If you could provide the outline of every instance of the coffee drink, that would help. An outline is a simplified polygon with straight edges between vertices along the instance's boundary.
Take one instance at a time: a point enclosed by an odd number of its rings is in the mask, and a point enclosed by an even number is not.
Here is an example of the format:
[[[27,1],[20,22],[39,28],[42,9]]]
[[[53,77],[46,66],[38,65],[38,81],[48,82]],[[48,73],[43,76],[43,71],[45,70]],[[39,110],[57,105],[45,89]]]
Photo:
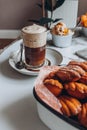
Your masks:
[[[30,26],[28,26],[23,28],[22,31],[23,40],[25,51],[25,62],[28,67],[33,67],[31,68],[35,67],[35,68],[39,67],[43,65],[45,61],[45,55],[46,51],[45,53],[46,47],[46,38],[47,34],[46,29],[45,27],[34,24]]]
[[[45,46],[36,48],[30,48],[25,46],[25,58],[26,62],[28,65],[37,66],[41,66],[45,60]]]

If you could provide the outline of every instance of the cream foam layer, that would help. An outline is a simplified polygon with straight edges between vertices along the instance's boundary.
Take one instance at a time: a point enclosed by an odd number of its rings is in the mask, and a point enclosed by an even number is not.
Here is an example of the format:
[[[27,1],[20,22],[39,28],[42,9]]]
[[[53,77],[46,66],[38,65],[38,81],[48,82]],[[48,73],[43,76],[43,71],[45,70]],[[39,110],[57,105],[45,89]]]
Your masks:
[[[22,29],[23,32],[31,34],[40,33],[47,31],[46,30],[46,28],[45,27],[34,24],[33,25],[27,26]]]
[[[47,31],[40,33],[36,33],[34,34],[22,32],[22,34],[24,45],[31,48],[35,48],[44,46],[46,43]]]

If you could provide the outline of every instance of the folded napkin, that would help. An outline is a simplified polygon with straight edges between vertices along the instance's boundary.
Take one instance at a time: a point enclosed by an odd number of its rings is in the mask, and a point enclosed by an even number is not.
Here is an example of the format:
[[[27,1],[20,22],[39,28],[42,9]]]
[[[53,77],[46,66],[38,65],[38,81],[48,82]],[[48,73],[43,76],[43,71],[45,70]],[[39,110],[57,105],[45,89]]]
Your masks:
[[[80,50],[78,50],[75,54],[84,59],[87,60],[87,48]]]

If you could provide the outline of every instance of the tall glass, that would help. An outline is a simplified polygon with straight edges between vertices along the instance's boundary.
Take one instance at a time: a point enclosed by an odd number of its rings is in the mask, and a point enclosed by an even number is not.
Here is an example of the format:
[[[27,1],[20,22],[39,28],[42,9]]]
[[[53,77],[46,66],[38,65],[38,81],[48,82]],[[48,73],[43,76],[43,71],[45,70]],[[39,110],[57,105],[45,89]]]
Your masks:
[[[46,41],[47,31],[45,27],[34,24],[33,25],[25,27],[22,29],[22,33],[24,48],[25,52],[24,50],[25,58],[25,63],[27,67],[32,68],[37,68],[43,65],[45,61],[46,45]]]

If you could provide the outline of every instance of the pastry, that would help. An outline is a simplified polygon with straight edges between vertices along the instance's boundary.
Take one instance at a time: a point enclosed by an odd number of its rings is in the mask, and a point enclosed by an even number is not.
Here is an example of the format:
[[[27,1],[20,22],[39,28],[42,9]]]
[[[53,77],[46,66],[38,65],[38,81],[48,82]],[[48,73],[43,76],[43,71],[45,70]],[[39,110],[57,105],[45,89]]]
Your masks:
[[[58,97],[59,100],[62,105],[61,110],[62,111],[64,115],[68,116],[68,117],[77,115],[81,110],[81,103],[79,102],[80,101],[75,98],[63,95],[63,96]]]
[[[77,98],[78,99],[83,99],[87,97],[87,85],[83,84],[84,83],[74,82],[70,82],[65,84],[64,83],[64,87],[69,95],[70,95]]]
[[[86,127],[87,127],[87,103],[84,103],[82,106],[82,108],[78,116],[78,119],[81,124]]]
[[[66,118],[69,120],[71,117],[73,119],[75,118],[76,123],[82,124],[83,126],[87,127],[87,102],[85,106],[85,102],[87,101],[87,84],[85,84],[87,81],[87,77],[86,79],[87,73],[86,69],[87,63],[87,62],[82,62],[81,65],[77,65],[81,63],[79,61],[78,64],[75,60],[74,64],[68,64],[68,65],[64,67],[52,66],[44,66],[43,69],[40,70],[39,76],[38,78],[40,79],[37,80],[35,89],[40,98],[47,104],[53,108],[53,109],[57,111],[63,115],[70,117],[70,118]],[[84,105],[82,104],[84,103]]]
[[[87,72],[87,62],[81,62],[75,61],[71,61],[67,64],[70,65],[75,65],[79,66],[84,70]]]
[[[80,66],[76,65],[68,65],[68,69],[69,68],[77,72],[82,76],[86,74],[85,73],[84,68],[83,70]]]
[[[62,83],[68,82],[75,81],[79,80],[81,77],[80,73],[73,69],[68,67],[68,66],[64,67],[61,67],[56,73],[56,75]]]
[[[63,88],[63,86],[58,80],[52,79],[45,79],[44,81],[44,85],[56,96],[58,96],[61,92]]]
[[[70,82],[79,80],[84,74],[85,76],[85,70],[81,67],[77,65],[75,65],[69,64],[71,65],[68,64],[67,66],[63,67],[58,67],[60,68],[56,71],[51,72],[48,76],[49,80],[51,78],[53,78],[60,80],[62,83],[66,82]]]
[[[87,85],[87,72],[85,72],[85,73],[79,80],[79,82],[83,83]]]
[[[47,78],[49,79],[53,78],[51,79],[57,79],[57,78],[56,74],[58,70],[52,72],[50,72]],[[60,69],[60,68],[59,67],[59,69]]]
[[[87,65],[87,61],[83,61],[83,63]]]

